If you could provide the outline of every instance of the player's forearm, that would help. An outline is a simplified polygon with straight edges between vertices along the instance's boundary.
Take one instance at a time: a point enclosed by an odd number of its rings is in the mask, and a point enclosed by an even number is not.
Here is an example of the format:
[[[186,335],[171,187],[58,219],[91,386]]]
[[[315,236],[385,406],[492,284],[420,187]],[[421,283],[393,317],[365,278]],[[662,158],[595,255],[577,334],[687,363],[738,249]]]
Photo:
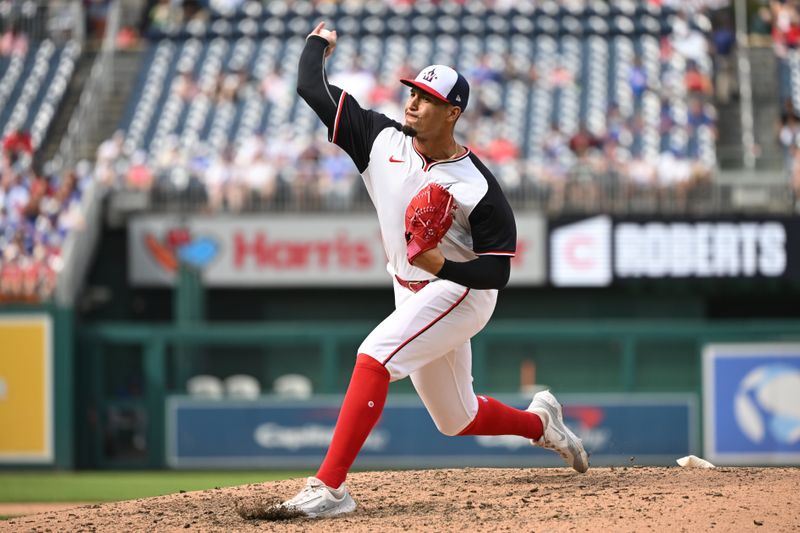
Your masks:
[[[487,255],[468,262],[457,262],[446,260],[440,271],[436,275],[441,279],[445,279],[475,289],[501,289],[506,286],[510,275],[510,258],[506,256],[491,256]]]
[[[324,38],[317,36],[309,36],[299,62],[297,92],[317,114],[326,126],[332,127],[335,120],[341,89],[328,83],[324,69],[324,56],[328,43]]]

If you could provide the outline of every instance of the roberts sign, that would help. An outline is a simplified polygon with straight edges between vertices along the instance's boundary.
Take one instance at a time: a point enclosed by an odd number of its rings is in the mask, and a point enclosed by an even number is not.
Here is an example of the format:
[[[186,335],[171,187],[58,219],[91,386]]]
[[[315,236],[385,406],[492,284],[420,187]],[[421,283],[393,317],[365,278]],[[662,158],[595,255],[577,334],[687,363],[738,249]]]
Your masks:
[[[643,224],[623,222],[616,225],[614,232],[614,270],[617,277],[750,277],[757,276],[774,277],[784,275],[787,263],[787,238],[785,226],[777,222],[746,222],[690,223],[682,222],[666,223],[652,222]]]
[[[626,279],[653,279],[676,278],[688,279],[725,278],[765,278],[800,277],[799,257],[800,243],[799,221],[792,219],[752,220],[644,220],[614,219],[604,215],[576,221],[555,221],[550,228],[550,272],[552,283],[557,286],[607,286]]]

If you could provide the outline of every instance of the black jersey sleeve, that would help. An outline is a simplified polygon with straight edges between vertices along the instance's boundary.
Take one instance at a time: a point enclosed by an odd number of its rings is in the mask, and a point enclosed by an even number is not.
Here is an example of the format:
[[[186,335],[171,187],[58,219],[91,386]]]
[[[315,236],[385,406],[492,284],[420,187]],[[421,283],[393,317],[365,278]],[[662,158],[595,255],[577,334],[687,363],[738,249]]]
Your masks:
[[[473,242],[473,250],[478,256],[487,255],[514,256],[516,251],[517,233],[513,212],[502,190],[494,177],[476,156],[471,155],[472,161],[483,174],[487,181],[488,188],[486,193],[473,209],[469,216],[469,222],[471,227]]]
[[[510,266],[511,258],[507,256],[485,255],[471,261],[463,262],[457,262],[446,260],[440,271],[436,274],[439,278],[448,280],[473,289],[501,289],[505,287],[510,277]]]
[[[356,99],[340,88],[328,83],[324,68],[324,54],[329,42],[319,36],[310,36],[300,57],[297,92],[310,106],[328,128],[328,140],[340,146],[353,160],[359,171],[363,173],[369,163],[369,155],[376,137],[384,129],[388,127],[402,128],[400,124],[377,112],[362,109]]]

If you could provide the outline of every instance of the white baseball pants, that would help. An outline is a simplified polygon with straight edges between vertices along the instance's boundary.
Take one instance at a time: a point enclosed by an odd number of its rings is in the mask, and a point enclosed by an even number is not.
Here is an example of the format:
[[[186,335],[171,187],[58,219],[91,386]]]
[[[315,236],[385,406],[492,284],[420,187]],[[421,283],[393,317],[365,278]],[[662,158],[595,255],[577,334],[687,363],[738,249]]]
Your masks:
[[[472,385],[470,339],[486,325],[496,305],[498,290],[474,290],[446,280],[438,280],[429,284],[417,293],[403,287],[395,279],[394,284],[396,309],[367,336],[357,352],[367,354],[383,364],[389,372],[391,381],[397,381],[409,375],[415,388],[439,430],[446,435],[456,435],[473,420],[478,410],[478,404]]]

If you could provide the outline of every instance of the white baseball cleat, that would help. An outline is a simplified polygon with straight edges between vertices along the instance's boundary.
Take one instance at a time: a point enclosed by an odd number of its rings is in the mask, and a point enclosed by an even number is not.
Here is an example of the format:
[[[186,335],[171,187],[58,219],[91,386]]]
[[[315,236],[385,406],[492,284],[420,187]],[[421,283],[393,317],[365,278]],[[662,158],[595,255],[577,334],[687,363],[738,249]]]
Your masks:
[[[589,469],[588,458],[581,440],[564,424],[561,405],[549,391],[545,390],[535,394],[532,401],[527,410],[537,415],[541,418],[544,429],[542,437],[537,440],[530,439],[533,445],[553,450],[560,454],[567,464],[582,474]]]
[[[279,505],[286,509],[299,511],[309,518],[328,517],[351,512],[355,510],[356,504],[348,492],[346,487],[343,483],[338,489],[331,488],[315,477],[309,477],[304,488],[294,497]]]

